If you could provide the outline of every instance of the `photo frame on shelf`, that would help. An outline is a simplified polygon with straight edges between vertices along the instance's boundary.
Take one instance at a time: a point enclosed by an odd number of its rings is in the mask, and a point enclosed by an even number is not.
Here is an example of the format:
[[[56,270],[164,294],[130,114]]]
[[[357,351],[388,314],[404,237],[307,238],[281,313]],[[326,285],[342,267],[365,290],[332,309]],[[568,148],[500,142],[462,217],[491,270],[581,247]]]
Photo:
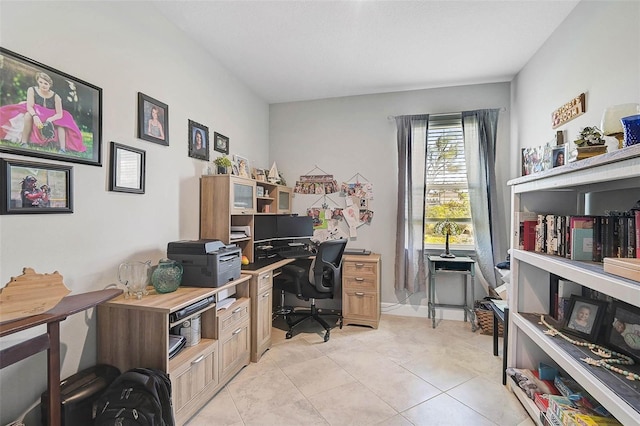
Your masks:
[[[567,156],[566,149],[565,145],[560,145],[552,148],[552,168],[558,167],[567,164]]]
[[[620,301],[614,301],[612,305],[612,312],[605,337],[607,347],[631,356],[635,361],[640,363],[640,308],[628,304]]]
[[[102,138],[102,89],[94,85],[63,72],[8,50],[0,47],[0,59],[4,84],[0,101],[0,151],[21,155],[92,165],[101,166]],[[52,121],[46,121],[56,114],[59,107],[62,117]],[[41,95],[53,93],[47,99]]]
[[[37,163],[0,158],[0,172],[3,183],[0,188],[0,214],[31,214],[54,213],[73,213],[73,170],[71,166],[55,164]]]
[[[571,295],[568,308],[565,314],[562,327],[562,331],[584,339],[590,342],[595,342],[598,336],[602,322],[606,313],[608,302],[601,300],[597,300],[575,295]]]
[[[224,154],[229,154],[229,138],[219,133],[215,132],[214,133],[214,150],[220,152]]]
[[[250,178],[251,176],[250,171],[249,160],[246,158],[238,155],[234,155],[234,173],[241,177],[245,177]]]
[[[168,105],[140,92],[138,94],[138,138],[162,145],[169,146],[169,112]]]
[[[209,131],[208,127],[188,119],[189,128],[188,135],[189,144],[188,149],[189,158],[190,157],[202,160],[209,161]]]
[[[111,142],[110,157],[111,163],[109,185],[109,191],[141,194],[145,194],[145,171],[146,151],[114,142]]]

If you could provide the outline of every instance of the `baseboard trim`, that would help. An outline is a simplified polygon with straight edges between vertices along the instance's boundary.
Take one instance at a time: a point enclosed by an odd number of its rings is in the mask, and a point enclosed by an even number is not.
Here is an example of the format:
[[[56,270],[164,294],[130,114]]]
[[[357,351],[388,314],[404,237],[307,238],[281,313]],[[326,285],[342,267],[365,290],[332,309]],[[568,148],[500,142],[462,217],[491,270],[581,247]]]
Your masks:
[[[381,303],[381,310],[382,314],[386,314],[399,316],[416,317],[428,318],[428,307],[425,305],[419,305],[419,306],[403,304]],[[460,309],[436,308],[436,320],[451,320],[464,321],[464,312]]]

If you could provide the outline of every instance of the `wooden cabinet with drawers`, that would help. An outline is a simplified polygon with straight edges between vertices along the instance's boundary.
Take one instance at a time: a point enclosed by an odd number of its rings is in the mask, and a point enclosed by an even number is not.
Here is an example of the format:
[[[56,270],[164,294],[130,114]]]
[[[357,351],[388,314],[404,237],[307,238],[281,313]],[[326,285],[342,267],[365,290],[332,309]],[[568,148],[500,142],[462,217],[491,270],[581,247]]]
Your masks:
[[[166,372],[171,379],[173,408],[177,425],[183,425],[242,368],[249,363],[250,333],[250,322],[249,275],[244,275],[220,288],[200,288],[180,287],[174,293],[158,294],[150,287],[150,294],[138,299],[121,296],[97,306],[98,340],[97,362],[113,365],[123,371],[138,367],[154,368]],[[200,340],[192,346],[186,347],[169,360],[168,350],[170,329],[197,316],[200,320]],[[217,311],[215,304],[211,304],[185,317],[173,322],[171,314],[210,297],[221,291],[235,286],[237,300],[228,308]]]
[[[368,255],[344,255],[342,266],[342,306],[343,320],[345,325],[353,324],[369,326],[374,328],[378,327],[380,316],[380,291],[381,263],[379,254],[372,254]]]

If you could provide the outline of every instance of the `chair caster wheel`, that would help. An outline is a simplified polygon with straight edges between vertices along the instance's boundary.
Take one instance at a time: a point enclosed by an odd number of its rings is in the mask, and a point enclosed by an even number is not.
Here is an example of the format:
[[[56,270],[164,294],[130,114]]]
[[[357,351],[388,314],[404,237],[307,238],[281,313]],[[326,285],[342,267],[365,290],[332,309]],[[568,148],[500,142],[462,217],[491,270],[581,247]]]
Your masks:
[[[286,339],[291,339],[293,337],[291,332],[287,332],[286,335]]]
[[[329,340],[330,336],[330,335],[329,331],[327,331],[324,337],[324,342],[327,342]]]

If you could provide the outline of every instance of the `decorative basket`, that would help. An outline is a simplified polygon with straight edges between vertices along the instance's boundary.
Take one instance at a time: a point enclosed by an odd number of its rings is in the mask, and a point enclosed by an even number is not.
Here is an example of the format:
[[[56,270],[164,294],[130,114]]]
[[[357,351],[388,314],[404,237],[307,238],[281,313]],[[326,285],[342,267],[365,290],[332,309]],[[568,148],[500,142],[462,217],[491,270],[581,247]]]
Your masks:
[[[481,333],[487,335],[493,335],[493,326],[494,316],[493,311],[487,309],[481,305],[475,309],[475,313],[478,325],[481,329]],[[502,323],[498,323],[498,335],[503,338],[504,331],[504,327]]]

